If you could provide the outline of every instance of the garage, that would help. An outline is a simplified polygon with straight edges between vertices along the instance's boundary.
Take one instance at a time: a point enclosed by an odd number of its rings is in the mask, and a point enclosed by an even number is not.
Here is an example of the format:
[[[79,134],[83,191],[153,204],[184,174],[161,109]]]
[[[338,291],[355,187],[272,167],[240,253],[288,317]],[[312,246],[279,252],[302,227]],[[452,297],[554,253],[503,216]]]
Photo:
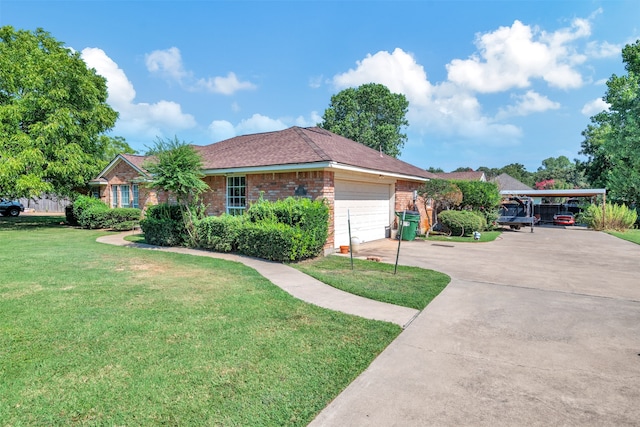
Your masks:
[[[387,183],[375,183],[359,181],[335,180],[334,224],[335,234],[334,247],[349,244],[348,223],[348,214],[350,215],[351,237],[358,237],[361,242],[383,239],[386,237],[386,229],[392,221],[393,207],[393,194],[392,185]]]

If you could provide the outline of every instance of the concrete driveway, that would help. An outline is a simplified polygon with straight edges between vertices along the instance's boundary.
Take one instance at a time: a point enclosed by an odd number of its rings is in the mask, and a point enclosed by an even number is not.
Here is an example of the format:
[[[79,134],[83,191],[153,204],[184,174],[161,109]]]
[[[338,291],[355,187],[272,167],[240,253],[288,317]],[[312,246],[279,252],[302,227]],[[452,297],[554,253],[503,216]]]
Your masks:
[[[312,422],[311,426],[438,426],[471,425],[475,426],[640,425],[640,246],[597,232],[575,228],[536,228],[534,233],[507,231],[496,242],[479,244],[440,243],[419,241],[402,242],[400,263],[438,270],[450,275],[453,281],[372,364]],[[380,255],[385,262],[394,262],[398,242],[388,240],[362,244],[359,256]]]

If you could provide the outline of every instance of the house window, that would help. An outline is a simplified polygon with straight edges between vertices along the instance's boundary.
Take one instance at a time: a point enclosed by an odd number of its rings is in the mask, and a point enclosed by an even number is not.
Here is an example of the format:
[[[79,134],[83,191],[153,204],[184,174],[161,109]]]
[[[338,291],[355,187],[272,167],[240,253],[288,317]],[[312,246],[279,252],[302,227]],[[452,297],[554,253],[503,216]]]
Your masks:
[[[120,187],[121,201],[121,207],[129,207],[130,201],[130,196],[129,189],[130,189],[129,185],[121,185]]]
[[[140,207],[139,206],[139,197],[138,184],[133,184],[132,187],[132,196],[131,207],[136,208]]]
[[[242,215],[246,208],[246,180],[244,176],[235,176],[233,177],[227,177],[226,209],[228,214],[235,215]]]
[[[118,207],[118,186],[114,185],[112,185],[111,189],[112,194],[111,201],[111,207],[114,208]]]

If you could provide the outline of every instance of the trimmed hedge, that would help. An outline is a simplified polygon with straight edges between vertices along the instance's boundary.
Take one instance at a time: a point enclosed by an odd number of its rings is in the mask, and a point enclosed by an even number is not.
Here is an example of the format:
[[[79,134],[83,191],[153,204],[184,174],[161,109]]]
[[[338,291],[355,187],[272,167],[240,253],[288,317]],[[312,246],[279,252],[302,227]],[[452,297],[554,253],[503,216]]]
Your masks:
[[[204,249],[213,250],[219,252],[232,252],[238,250],[238,236],[242,227],[245,225],[246,219],[244,216],[234,216],[225,214],[219,217],[207,217],[196,222],[195,226],[197,239],[197,246]]]
[[[448,210],[440,213],[439,220],[444,226],[450,230],[452,235],[457,236],[471,236],[474,231],[483,231],[486,227],[486,222],[483,216],[477,213],[470,211],[462,211]]]
[[[119,231],[132,229],[137,225],[141,215],[141,210],[136,208],[118,208],[110,209],[103,201],[87,196],[80,196],[74,202],[71,209],[66,211],[67,221],[73,225],[78,225],[84,228],[93,229],[111,228]]]

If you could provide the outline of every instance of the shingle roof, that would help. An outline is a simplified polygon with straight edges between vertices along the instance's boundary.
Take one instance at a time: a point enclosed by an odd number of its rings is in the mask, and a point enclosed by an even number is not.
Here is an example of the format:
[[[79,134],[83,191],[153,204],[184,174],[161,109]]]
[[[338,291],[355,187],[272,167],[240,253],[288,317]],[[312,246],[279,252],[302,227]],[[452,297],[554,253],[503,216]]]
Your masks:
[[[434,174],[441,179],[456,180],[479,181],[481,181],[484,175],[484,171],[464,171],[460,172],[438,173]]]
[[[125,154],[121,154],[122,157],[132,164],[141,171],[145,173],[147,172],[143,166],[144,162],[148,159],[148,156],[138,155]]]
[[[334,162],[340,164],[376,171],[401,174],[424,178],[433,178],[434,174],[405,162],[381,153],[364,145],[317,127],[304,128],[292,127],[285,130],[240,136],[205,146],[194,146],[202,154],[204,169],[208,170],[303,164]]]
[[[532,188],[518,180],[505,173],[503,173],[491,179],[491,182],[494,182],[498,185],[499,191],[520,190],[532,190]]]

